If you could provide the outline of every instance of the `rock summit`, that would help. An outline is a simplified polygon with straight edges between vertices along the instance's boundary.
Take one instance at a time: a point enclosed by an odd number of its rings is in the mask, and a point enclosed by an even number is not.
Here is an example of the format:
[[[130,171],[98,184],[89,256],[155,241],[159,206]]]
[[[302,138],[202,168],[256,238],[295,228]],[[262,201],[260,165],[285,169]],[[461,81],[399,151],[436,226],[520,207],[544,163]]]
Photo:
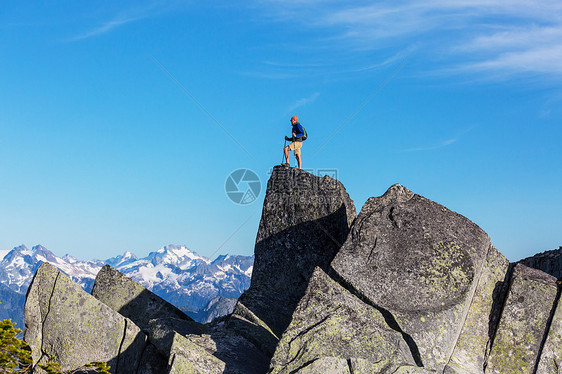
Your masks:
[[[297,373],[301,374],[416,373],[546,373],[558,373],[562,360],[562,315],[558,274],[550,275],[541,270],[556,269],[557,260],[528,260],[527,265],[540,264],[543,269],[534,269],[523,264],[511,264],[492,244],[487,234],[470,220],[399,185],[392,185],[383,196],[370,198],[357,215],[353,202],[340,182],[329,177],[318,177],[301,170],[280,166],[274,168],[269,180],[255,247],[255,260],[250,288],[239,298],[233,313],[207,324],[194,322],[179,310],[109,266],[102,268],[89,295],[62,273],[46,263],[40,267],[29,289],[25,308],[26,340],[31,346],[35,366],[52,356],[66,370],[72,370],[92,361],[108,361],[112,373]]]

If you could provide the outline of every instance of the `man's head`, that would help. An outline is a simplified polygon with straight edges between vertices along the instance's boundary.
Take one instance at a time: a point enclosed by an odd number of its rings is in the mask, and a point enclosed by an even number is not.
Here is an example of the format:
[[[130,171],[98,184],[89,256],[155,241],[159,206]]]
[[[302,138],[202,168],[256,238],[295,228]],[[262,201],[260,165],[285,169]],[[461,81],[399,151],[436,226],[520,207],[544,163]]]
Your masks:
[[[291,117],[291,120],[290,120],[293,125],[295,123],[298,122],[298,117],[296,116]]]

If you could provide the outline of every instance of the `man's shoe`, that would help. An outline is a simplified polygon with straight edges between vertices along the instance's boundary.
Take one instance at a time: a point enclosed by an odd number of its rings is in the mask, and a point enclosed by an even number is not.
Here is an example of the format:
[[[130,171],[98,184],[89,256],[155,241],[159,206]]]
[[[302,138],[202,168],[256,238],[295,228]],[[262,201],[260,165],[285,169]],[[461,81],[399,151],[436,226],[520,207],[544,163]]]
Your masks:
[[[290,166],[290,164],[288,163],[282,163],[281,166],[291,167]]]

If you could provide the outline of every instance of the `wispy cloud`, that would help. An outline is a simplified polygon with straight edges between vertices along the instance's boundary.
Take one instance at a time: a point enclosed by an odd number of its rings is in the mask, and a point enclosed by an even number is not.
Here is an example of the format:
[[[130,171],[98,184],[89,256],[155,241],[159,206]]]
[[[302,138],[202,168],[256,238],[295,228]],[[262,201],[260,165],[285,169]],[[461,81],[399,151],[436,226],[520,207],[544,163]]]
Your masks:
[[[436,145],[424,147],[420,147],[412,148],[401,150],[398,152],[409,152],[428,151],[435,150],[443,148],[448,146],[458,141],[457,137],[452,139],[449,139],[442,142]]]
[[[538,114],[539,118],[549,118],[554,113],[560,114],[562,107],[562,94],[558,92],[550,97],[545,101],[540,109]]]
[[[308,97],[302,98],[296,101],[293,105],[288,108],[287,112],[292,112],[298,108],[314,102],[319,96],[321,94],[318,92],[314,93]]]
[[[514,72],[552,73],[562,75],[562,42],[560,45],[540,47],[538,48],[528,48],[528,49],[502,53],[480,62],[464,65],[465,68],[476,70],[488,70],[503,71],[507,73]]]
[[[457,142],[467,133],[473,130],[477,126],[472,126],[462,130],[454,137],[437,143],[432,145],[422,146],[404,149],[397,151],[403,153],[410,152],[431,151],[441,149],[449,146]]]
[[[88,30],[68,38],[64,41],[69,42],[73,42],[82,40],[108,33],[117,29],[123,25],[158,15],[173,9],[174,5],[166,2],[158,2],[152,0],[143,3],[139,2],[136,6],[117,10],[114,11],[115,15],[107,20],[100,21],[97,25],[92,27]]]
[[[119,19],[116,19],[106,22],[103,24],[82,34],[77,35],[66,40],[66,41],[71,42],[85,39],[106,33],[111,31],[122,25],[135,21],[139,20],[141,18],[123,18]]]
[[[382,55],[374,61],[371,59],[356,59],[345,56],[341,60],[336,57],[320,62],[314,62],[298,63],[279,61],[263,61],[254,66],[252,71],[240,72],[242,75],[254,78],[268,79],[272,80],[289,79],[293,79],[303,77],[315,77],[328,78],[340,77],[344,75],[352,75],[358,73],[363,73],[386,69],[410,58],[416,52],[417,46],[410,46],[401,50],[393,51],[386,55]]]
[[[475,72],[508,75],[531,72],[562,77],[562,1],[542,0],[535,2],[524,0],[432,0],[420,2],[412,0],[369,2],[365,1],[347,2],[334,0],[325,2],[298,0],[282,2],[275,0],[260,0],[272,18],[276,17],[283,21],[289,19],[307,29],[322,29],[324,35],[330,36],[318,41],[336,48],[341,48],[378,51],[416,43],[431,69],[440,69],[446,73]]]

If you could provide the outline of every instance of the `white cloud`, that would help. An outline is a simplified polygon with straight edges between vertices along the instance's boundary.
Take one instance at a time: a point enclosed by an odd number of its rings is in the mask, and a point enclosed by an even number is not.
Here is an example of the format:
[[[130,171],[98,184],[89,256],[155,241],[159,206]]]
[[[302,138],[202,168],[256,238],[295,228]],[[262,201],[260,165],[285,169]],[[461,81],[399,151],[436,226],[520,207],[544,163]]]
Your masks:
[[[442,141],[434,145],[415,147],[401,150],[398,152],[411,152],[428,151],[437,150],[451,145],[457,142],[466,134],[470,132],[478,126],[473,125],[472,126],[459,130],[455,137]]]
[[[468,69],[472,71],[507,74],[533,72],[558,76],[562,71],[562,60],[560,54],[562,47],[562,2],[551,0],[530,1],[526,0],[477,0],[381,1],[376,3],[364,1],[347,2],[339,1],[263,1],[259,3],[266,8],[272,18],[277,13],[278,20],[298,22],[300,27],[321,29],[329,36],[320,41],[324,47],[328,44],[333,48],[352,50],[377,50],[401,48],[412,43],[420,46],[420,58],[428,59],[433,69],[437,68],[444,72],[464,72]]]
[[[466,69],[483,70],[490,70],[503,71],[507,73],[512,72],[552,73],[562,75],[562,42],[558,45],[535,48],[531,47],[521,50],[510,52],[505,52],[484,61],[465,65]]]
[[[458,51],[481,51],[494,50],[498,48],[526,48],[535,47],[538,45],[555,45],[562,42],[562,24],[557,27],[550,26],[540,27],[534,25],[530,27],[520,28],[512,27],[492,34],[479,36],[471,40],[471,42],[458,47]]]
[[[106,33],[122,25],[138,20],[138,18],[129,18],[125,19],[117,19],[109,21],[87,32],[73,37],[67,40],[68,42],[76,41],[89,38],[95,36]]]
[[[126,24],[158,15],[173,10],[175,5],[171,2],[150,0],[148,1],[138,1],[135,6],[124,9],[113,10],[114,16],[108,21],[102,21],[96,26],[87,31],[69,38],[65,41],[70,42],[77,41],[90,38],[110,32]]]
[[[299,99],[292,106],[291,105],[287,111],[287,112],[291,112],[301,107],[314,102],[319,96],[321,94],[318,92],[316,92],[314,93],[308,97]]]
[[[435,150],[443,148],[448,146],[458,141],[457,137],[452,139],[449,139],[442,142],[438,144],[433,146],[421,147],[411,148],[402,150],[399,152],[409,152],[428,151]]]

